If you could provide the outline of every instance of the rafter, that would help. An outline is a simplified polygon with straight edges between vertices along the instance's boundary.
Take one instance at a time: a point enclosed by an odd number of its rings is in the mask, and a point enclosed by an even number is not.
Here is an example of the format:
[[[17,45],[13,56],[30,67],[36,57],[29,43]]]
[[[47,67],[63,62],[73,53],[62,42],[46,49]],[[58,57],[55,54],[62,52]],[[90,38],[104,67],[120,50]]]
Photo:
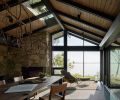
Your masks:
[[[15,6],[24,2],[25,2],[29,0],[8,0],[6,4],[0,4],[0,12],[4,10],[8,9],[8,6],[11,7]]]
[[[47,15],[51,14],[48,10],[47,12],[40,14],[36,16],[35,16],[22,20],[22,22],[26,23],[24,24],[30,23],[31,20],[31,22],[43,17],[47,16]],[[0,31],[6,32],[18,27],[19,27],[19,23],[15,23],[15,24],[10,25],[4,28],[0,29]]]
[[[51,10],[51,12],[55,18],[56,20],[59,24],[64,31],[64,26],[62,24],[58,15],[56,14],[54,9],[50,1],[48,0],[41,0],[45,5],[50,12]]]
[[[67,22],[63,21],[61,22],[64,24],[70,26],[77,29],[87,33],[93,35],[102,39],[104,37],[100,35],[87,30],[79,27],[71,24]]]
[[[102,18],[107,20],[112,21],[115,19],[114,17],[103,12],[101,12],[97,10],[87,7],[77,3],[78,2],[74,2],[73,0],[56,0],[58,1],[73,7],[79,9],[81,11],[89,13]]]
[[[106,33],[107,31],[108,30],[102,27],[88,22],[81,19],[78,19],[78,18],[67,14],[57,10],[54,11],[60,15],[64,16],[73,20],[81,23],[94,28],[98,30],[102,31]]]
[[[33,30],[31,34],[29,33],[24,33],[23,37],[28,37],[26,36],[32,35],[36,33],[44,31],[44,30],[54,26],[58,24],[57,23],[54,23],[50,24],[49,26],[49,24],[40,28]]]

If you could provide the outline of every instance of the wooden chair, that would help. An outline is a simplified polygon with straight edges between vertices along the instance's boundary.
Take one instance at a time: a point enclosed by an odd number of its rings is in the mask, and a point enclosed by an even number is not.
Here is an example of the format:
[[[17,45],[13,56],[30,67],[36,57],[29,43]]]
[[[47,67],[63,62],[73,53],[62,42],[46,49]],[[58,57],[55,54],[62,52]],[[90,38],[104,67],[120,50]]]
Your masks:
[[[45,96],[39,98],[39,100],[65,100],[65,93],[67,85],[67,83],[64,83],[60,85],[52,85],[50,90],[50,94],[49,95],[45,95]],[[63,95],[59,95],[59,93],[61,94]]]

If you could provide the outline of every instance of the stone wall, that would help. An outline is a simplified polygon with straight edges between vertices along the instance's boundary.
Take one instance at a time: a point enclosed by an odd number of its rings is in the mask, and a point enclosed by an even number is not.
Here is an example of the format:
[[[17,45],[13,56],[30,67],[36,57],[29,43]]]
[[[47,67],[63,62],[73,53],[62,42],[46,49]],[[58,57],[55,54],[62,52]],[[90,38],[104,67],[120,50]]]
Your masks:
[[[37,33],[33,35],[26,37],[21,40],[21,44],[19,48],[8,47],[8,49],[3,48],[3,50],[1,51],[0,61],[1,61],[6,57],[10,59],[11,59],[12,63],[16,64],[15,65],[14,70],[18,72],[21,72],[21,68],[22,66],[27,67],[44,67],[46,68],[45,72],[49,73],[51,68],[50,67],[50,47],[49,34],[45,33],[47,32],[43,32],[41,33]],[[4,53],[1,53],[3,52],[4,50]]]

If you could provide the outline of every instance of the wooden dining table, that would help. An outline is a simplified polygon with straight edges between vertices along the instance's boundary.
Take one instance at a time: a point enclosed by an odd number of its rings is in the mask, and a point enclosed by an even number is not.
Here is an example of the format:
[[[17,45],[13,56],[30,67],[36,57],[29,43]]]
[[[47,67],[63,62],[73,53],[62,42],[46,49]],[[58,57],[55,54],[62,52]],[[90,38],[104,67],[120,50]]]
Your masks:
[[[49,76],[51,77],[46,77],[44,80],[40,81],[39,82],[39,78],[33,78],[22,81],[23,82],[9,84],[2,86],[0,86],[0,100],[29,100],[30,98],[31,97],[35,95],[40,91],[44,89],[46,87],[50,86],[55,83],[57,83],[62,84],[63,78],[63,76]],[[6,92],[10,87],[19,85],[24,84],[32,84],[30,83],[35,84],[37,84],[37,86],[31,91],[18,92],[6,93]],[[32,83],[33,82],[35,83]]]

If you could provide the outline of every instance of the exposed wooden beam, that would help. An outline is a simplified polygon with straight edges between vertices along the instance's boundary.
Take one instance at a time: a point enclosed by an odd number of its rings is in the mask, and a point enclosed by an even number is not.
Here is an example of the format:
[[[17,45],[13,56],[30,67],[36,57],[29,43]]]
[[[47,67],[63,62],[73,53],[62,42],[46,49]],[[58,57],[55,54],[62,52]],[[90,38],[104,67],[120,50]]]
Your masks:
[[[102,48],[106,48],[107,47],[117,39],[120,35],[120,12],[114,21],[106,34],[101,42],[99,46]]]
[[[29,0],[7,0],[9,1],[5,0],[8,2],[5,4],[0,4],[0,12],[4,10],[8,9],[8,7],[12,7],[22,3],[27,1]]]
[[[90,37],[85,35],[84,37],[86,37],[84,39],[88,40],[97,44],[101,43],[100,42],[100,41]],[[84,36],[81,35],[82,33],[77,32],[70,29],[67,29],[68,31],[76,34],[82,37]]]
[[[68,5],[76,8],[80,10],[81,11],[89,13],[102,18],[107,20],[112,21],[115,19],[114,17],[103,12],[101,12],[99,11],[86,6],[85,6],[73,1],[74,0],[56,0],[58,1]]]
[[[64,24],[70,26],[77,29],[87,33],[95,36],[101,38],[102,38],[104,37],[100,35],[87,30],[79,27],[71,24],[67,22],[63,21],[61,22]]]
[[[43,17],[47,16],[48,15],[52,13],[49,11],[46,12],[41,14],[40,14],[36,16],[31,17],[23,20],[21,21],[24,22],[26,24],[30,22],[31,20],[31,22]],[[0,29],[0,33],[1,31],[5,32],[9,31],[20,26],[18,25],[21,23],[17,23],[10,25],[4,28]]]
[[[73,16],[67,14],[57,10],[54,11],[60,15],[64,16],[73,20],[81,23],[94,28],[104,32],[106,33],[107,31],[108,30],[102,27],[88,22]]]
[[[59,16],[55,13],[54,9],[50,1],[48,0],[41,0],[45,5],[50,12],[51,10],[51,12],[55,18],[56,20],[59,24],[63,30],[65,29],[63,25],[60,21],[60,20]]]

